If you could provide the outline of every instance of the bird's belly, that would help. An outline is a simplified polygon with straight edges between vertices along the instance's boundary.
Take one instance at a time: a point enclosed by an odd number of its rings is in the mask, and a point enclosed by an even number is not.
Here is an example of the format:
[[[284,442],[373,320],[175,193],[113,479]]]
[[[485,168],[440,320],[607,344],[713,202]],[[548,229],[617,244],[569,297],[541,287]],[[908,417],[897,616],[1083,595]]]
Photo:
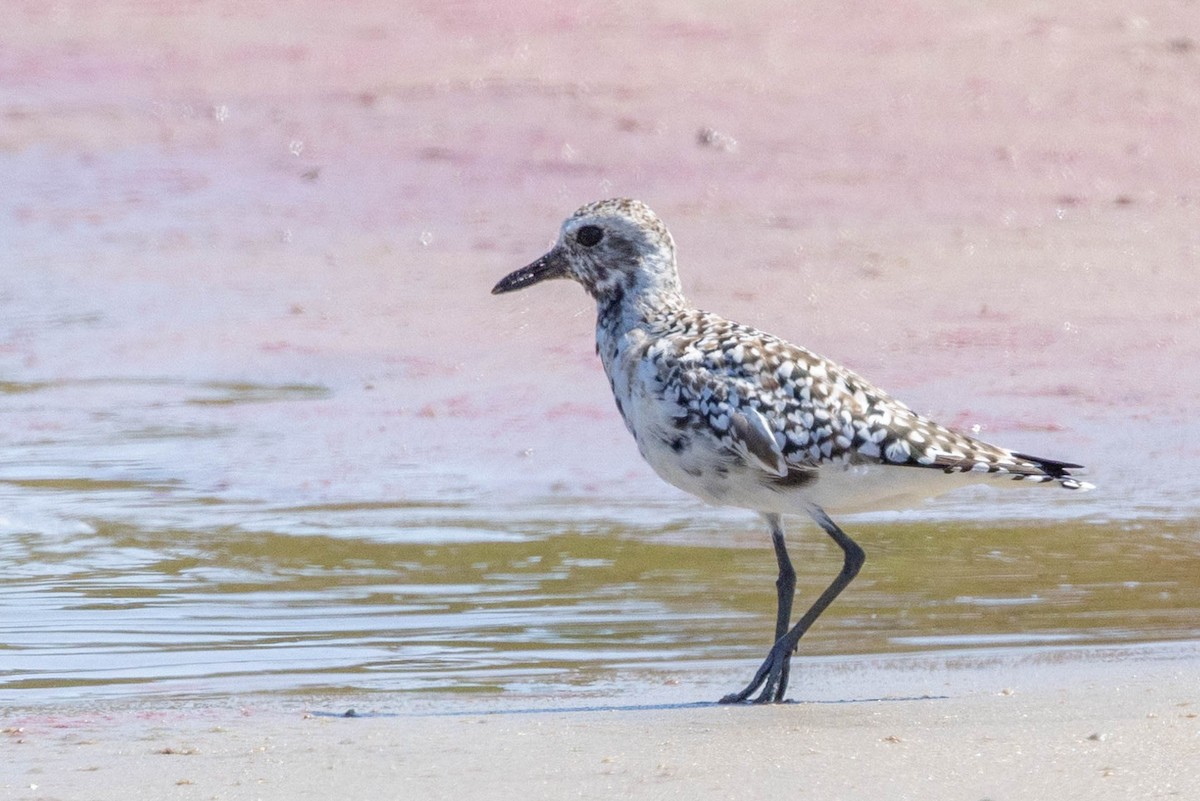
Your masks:
[[[644,459],[664,481],[709,503],[717,505],[730,505],[755,508],[749,501],[747,493],[756,489],[754,480],[747,472],[745,467],[725,454],[699,446],[693,445],[682,451],[677,451],[655,438],[645,439],[639,437],[640,450]]]
[[[941,470],[912,466],[873,464],[837,465],[821,468],[810,492],[811,501],[830,514],[846,514],[875,511],[900,510],[913,507],[929,499],[985,479],[980,473],[946,473]]]
[[[687,447],[681,450],[671,447],[672,437],[668,434],[637,437],[640,451],[644,459],[664,481],[710,504],[732,506],[760,511],[803,512],[808,502],[798,493],[783,495],[765,483],[766,476],[759,467],[748,465],[743,459],[705,438],[692,438]],[[777,509],[782,501],[787,509]]]

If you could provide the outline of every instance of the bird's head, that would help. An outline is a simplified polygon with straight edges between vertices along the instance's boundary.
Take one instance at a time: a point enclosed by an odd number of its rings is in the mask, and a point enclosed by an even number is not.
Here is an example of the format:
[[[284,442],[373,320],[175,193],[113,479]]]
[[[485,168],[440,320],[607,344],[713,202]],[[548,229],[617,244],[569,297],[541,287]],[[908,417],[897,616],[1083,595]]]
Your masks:
[[[570,278],[580,283],[599,304],[606,305],[616,299],[634,296],[677,297],[679,292],[673,240],[665,225],[644,203],[632,199],[612,199],[599,201],[583,206],[563,222],[556,244],[541,258],[501,279],[492,290],[493,295],[515,291],[552,278]]]

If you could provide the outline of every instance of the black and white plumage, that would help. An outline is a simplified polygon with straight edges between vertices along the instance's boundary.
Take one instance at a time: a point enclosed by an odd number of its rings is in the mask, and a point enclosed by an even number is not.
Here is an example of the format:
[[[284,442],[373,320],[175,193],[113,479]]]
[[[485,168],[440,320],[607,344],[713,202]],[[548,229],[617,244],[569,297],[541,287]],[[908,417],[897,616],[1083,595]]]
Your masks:
[[[584,205],[563,223],[557,243],[544,257],[502,279],[492,291],[496,294],[517,290],[549,278],[570,278],[580,282],[597,303],[596,345],[621,414],[643,457],[664,480],[710,503],[747,508],[763,514],[770,527],[780,570],[775,646],[748,687],[722,700],[745,701],[762,686],[758,701],[781,701],[786,690],[790,657],[803,633],[856,574],[865,557],[861,549],[830,520],[829,514],[900,508],[971,482],[992,478],[1056,484],[1075,491],[1091,487],[1070,474],[1078,465],[1020,454],[949,430],[920,415],[849,370],[779,338],[690,307],[680,291],[673,238],[659,218],[641,201],[615,198]],[[782,534],[781,514],[808,513],[845,552],[843,571],[794,627],[789,626],[795,579]]]

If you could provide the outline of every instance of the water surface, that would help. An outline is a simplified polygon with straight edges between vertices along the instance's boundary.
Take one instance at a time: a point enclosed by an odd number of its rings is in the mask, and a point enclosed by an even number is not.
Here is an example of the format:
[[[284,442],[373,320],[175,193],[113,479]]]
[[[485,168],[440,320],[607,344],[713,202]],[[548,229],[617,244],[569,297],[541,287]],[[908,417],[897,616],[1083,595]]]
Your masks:
[[[689,669],[739,659],[750,672],[768,647],[774,603],[774,561],[766,534],[755,516],[709,509],[698,504],[564,497],[517,503],[388,499],[291,505],[205,493],[194,478],[159,475],[133,461],[79,467],[90,443],[30,448],[41,460],[6,468],[0,482],[0,508],[19,512],[0,518],[0,643],[0,700],[19,705],[118,697],[210,698],[241,693],[600,694],[655,676],[686,683]],[[1200,640],[1200,584],[1194,580],[1200,540],[1193,522],[1088,520],[966,522],[902,517],[846,523],[869,553],[865,571],[803,642],[802,657]],[[799,604],[814,597],[840,566],[836,549],[813,527],[798,519],[790,527],[791,551],[799,572]],[[133,454],[199,439],[212,447],[233,434],[189,428],[145,431],[126,446]],[[322,393],[306,389],[241,389],[240,400],[269,403],[317,402]],[[180,403],[206,406],[228,389],[182,391]],[[76,456],[75,471],[53,474],[67,452]]]

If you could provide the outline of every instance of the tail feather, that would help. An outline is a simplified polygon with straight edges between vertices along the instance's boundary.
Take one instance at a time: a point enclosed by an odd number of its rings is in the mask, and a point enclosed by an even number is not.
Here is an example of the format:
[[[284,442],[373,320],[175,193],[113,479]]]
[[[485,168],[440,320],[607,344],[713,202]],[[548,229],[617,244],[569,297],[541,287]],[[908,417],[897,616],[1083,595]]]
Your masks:
[[[1013,452],[1013,456],[1035,466],[1043,472],[1041,476],[1014,476],[1014,478],[1025,478],[1037,481],[1058,481],[1063,488],[1085,491],[1094,489],[1094,485],[1080,480],[1071,474],[1070,470],[1077,469],[1085,469],[1082,465],[1044,458],[1021,453]]]

